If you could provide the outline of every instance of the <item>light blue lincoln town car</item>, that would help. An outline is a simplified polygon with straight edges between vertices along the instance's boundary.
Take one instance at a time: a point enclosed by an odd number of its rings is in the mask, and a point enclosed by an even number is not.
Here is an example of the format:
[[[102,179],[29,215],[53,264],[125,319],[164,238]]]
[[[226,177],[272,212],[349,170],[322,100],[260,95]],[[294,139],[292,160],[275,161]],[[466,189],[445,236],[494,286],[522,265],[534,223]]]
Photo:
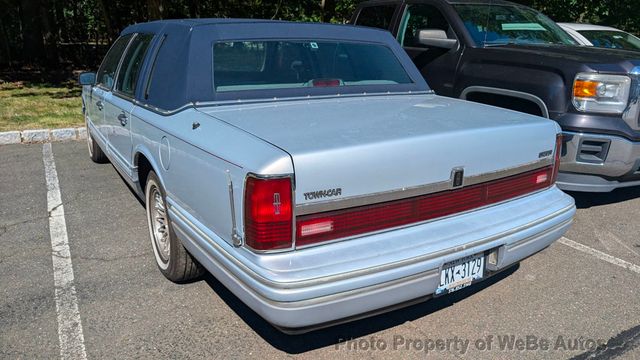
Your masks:
[[[161,21],[134,25],[125,29],[109,51],[97,73],[80,74],[90,157],[97,162],[109,161],[146,204],[151,244],[159,270],[171,281],[183,282],[209,271],[237,297],[265,319],[285,332],[302,332],[370,315],[452,292],[482,280],[549,246],[569,229],[575,212],[574,200],[555,187],[561,138],[555,121],[435,95],[394,38],[381,30],[348,26],[231,19]]]

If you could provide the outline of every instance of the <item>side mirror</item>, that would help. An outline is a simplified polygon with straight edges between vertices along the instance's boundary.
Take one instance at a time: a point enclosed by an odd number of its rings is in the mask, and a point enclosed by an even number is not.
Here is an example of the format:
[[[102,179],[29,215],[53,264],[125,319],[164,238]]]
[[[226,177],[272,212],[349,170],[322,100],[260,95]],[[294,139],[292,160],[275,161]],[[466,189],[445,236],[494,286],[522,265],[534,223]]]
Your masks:
[[[84,72],[79,75],[79,84],[83,86],[86,85],[94,85],[95,83],[96,78],[96,74],[92,72]]]
[[[458,41],[455,39],[449,39],[445,31],[438,29],[424,29],[419,31],[419,43],[426,46],[430,47],[434,47],[446,49],[452,49],[457,45]]]

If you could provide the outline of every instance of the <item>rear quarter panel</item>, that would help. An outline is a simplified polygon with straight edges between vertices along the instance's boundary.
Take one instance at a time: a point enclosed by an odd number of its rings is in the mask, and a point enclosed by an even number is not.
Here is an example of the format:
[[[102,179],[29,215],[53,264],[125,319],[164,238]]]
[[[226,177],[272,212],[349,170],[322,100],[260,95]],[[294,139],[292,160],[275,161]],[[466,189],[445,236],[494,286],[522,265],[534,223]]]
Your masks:
[[[166,191],[169,202],[175,203],[186,216],[194,219],[204,227],[203,231],[210,231],[231,244],[232,228],[231,208],[228,182],[232,182],[236,216],[238,228],[242,230],[242,209],[244,186],[244,181],[248,173],[273,174],[284,174],[293,173],[293,167],[289,156],[280,150],[248,134],[192,109],[188,109],[170,116],[164,116],[137,106],[132,113],[133,162],[138,165],[139,156],[144,155],[150,162]],[[200,126],[194,129],[194,124],[199,122]],[[142,182],[139,187],[144,188]]]

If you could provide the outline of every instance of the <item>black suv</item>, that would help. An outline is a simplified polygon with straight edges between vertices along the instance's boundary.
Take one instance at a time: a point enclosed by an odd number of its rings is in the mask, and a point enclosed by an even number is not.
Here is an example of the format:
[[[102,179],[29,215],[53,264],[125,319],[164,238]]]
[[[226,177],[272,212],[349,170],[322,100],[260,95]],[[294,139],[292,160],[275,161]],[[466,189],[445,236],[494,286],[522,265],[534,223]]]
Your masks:
[[[376,0],[361,3],[351,20],[352,24],[389,29],[403,46],[432,88],[440,95],[455,97],[547,117],[558,122],[564,131],[561,170],[557,185],[566,190],[607,192],[620,187],[640,185],[640,52],[582,47],[549,18],[528,7],[504,1],[478,0],[442,0],[386,1]]]

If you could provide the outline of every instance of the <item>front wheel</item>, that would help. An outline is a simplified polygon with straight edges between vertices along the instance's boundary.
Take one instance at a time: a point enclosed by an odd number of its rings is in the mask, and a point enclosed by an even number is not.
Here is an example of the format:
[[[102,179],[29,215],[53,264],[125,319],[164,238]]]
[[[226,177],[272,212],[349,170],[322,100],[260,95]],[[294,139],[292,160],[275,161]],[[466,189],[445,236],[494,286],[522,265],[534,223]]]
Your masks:
[[[170,280],[176,282],[184,282],[197,278],[204,272],[202,267],[188,252],[176,236],[172,228],[167,209],[165,192],[160,183],[156,174],[152,170],[147,177],[147,182],[145,188],[146,209],[151,242],[156,262],[163,275]]]

